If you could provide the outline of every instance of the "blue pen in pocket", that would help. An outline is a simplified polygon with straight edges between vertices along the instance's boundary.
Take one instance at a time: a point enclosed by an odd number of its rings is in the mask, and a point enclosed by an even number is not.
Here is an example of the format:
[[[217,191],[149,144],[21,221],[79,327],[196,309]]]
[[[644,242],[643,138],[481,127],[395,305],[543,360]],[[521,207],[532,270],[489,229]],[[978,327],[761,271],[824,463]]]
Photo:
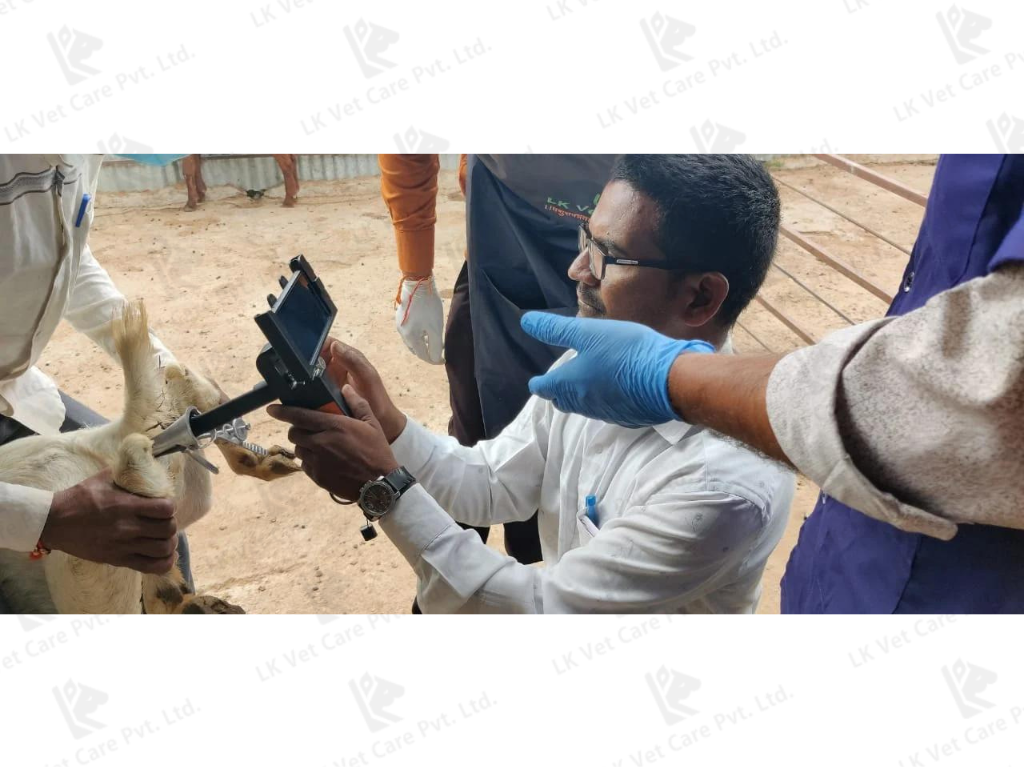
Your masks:
[[[595,527],[599,528],[599,523],[597,505],[597,497],[594,495],[588,495],[585,500],[586,511],[585,512],[587,518],[592,522]]]
[[[75,224],[76,228],[80,227],[86,211],[91,200],[91,195],[87,193],[83,195],[82,200],[76,217]]]

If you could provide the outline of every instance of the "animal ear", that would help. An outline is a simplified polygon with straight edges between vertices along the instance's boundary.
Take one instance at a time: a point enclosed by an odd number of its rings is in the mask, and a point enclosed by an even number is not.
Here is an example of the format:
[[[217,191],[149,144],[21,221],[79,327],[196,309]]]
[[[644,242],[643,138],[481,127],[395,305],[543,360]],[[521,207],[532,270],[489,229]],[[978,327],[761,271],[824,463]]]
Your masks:
[[[176,363],[169,363],[164,369],[165,380],[172,381],[187,378],[187,373],[183,367]]]

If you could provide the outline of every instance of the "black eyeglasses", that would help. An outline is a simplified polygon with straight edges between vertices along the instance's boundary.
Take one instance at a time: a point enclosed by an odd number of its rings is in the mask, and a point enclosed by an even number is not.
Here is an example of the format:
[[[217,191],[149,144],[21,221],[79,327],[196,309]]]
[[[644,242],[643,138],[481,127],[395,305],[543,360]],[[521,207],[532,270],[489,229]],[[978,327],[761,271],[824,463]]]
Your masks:
[[[578,242],[579,252],[587,254],[591,272],[596,279],[603,280],[605,275],[606,267],[609,263],[614,264],[647,267],[668,270],[679,269],[679,266],[662,260],[647,260],[619,258],[611,255],[598,243],[594,240],[587,225],[583,224],[579,228],[579,237]]]

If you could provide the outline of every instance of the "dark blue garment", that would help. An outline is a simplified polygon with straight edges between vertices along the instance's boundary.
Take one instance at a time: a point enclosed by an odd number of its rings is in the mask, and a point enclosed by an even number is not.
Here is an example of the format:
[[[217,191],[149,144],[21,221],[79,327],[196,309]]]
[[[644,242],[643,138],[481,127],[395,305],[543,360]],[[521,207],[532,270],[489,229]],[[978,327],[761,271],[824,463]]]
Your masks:
[[[518,415],[529,396],[528,380],[544,372],[566,350],[541,343],[525,333],[519,324],[523,312],[537,309],[575,317],[578,309],[575,284],[567,275],[569,267],[578,254],[578,226],[586,221],[607,179],[608,168],[596,167],[571,178],[550,171],[550,192],[545,196],[541,190],[547,162],[542,156],[522,156],[515,159],[520,173],[529,172],[533,186],[537,187],[536,199],[528,200],[521,197],[472,154],[467,158],[467,258],[471,302],[475,370],[486,437],[493,438]]]
[[[787,613],[979,613],[1024,612],[1024,531],[978,525],[960,525],[958,534],[948,542],[902,531],[864,515],[822,494],[812,515],[805,521],[782,582],[782,612]],[[985,275],[1005,263],[1024,260],[1024,156],[982,155],[974,156],[943,156],[938,164],[923,223],[899,291],[887,314],[900,316],[924,305],[930,298],[961,283]]]

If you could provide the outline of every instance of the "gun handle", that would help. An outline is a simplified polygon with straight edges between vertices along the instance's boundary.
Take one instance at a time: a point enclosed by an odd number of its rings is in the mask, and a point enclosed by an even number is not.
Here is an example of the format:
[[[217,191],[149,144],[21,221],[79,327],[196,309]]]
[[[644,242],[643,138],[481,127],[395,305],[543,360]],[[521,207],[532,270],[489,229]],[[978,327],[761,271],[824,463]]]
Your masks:
[[[325,376],[321,379],[332,399],[318,409],[323,412],[341,415],[351,416],[351,412],[344,400],[339,389],[329,377]]]

